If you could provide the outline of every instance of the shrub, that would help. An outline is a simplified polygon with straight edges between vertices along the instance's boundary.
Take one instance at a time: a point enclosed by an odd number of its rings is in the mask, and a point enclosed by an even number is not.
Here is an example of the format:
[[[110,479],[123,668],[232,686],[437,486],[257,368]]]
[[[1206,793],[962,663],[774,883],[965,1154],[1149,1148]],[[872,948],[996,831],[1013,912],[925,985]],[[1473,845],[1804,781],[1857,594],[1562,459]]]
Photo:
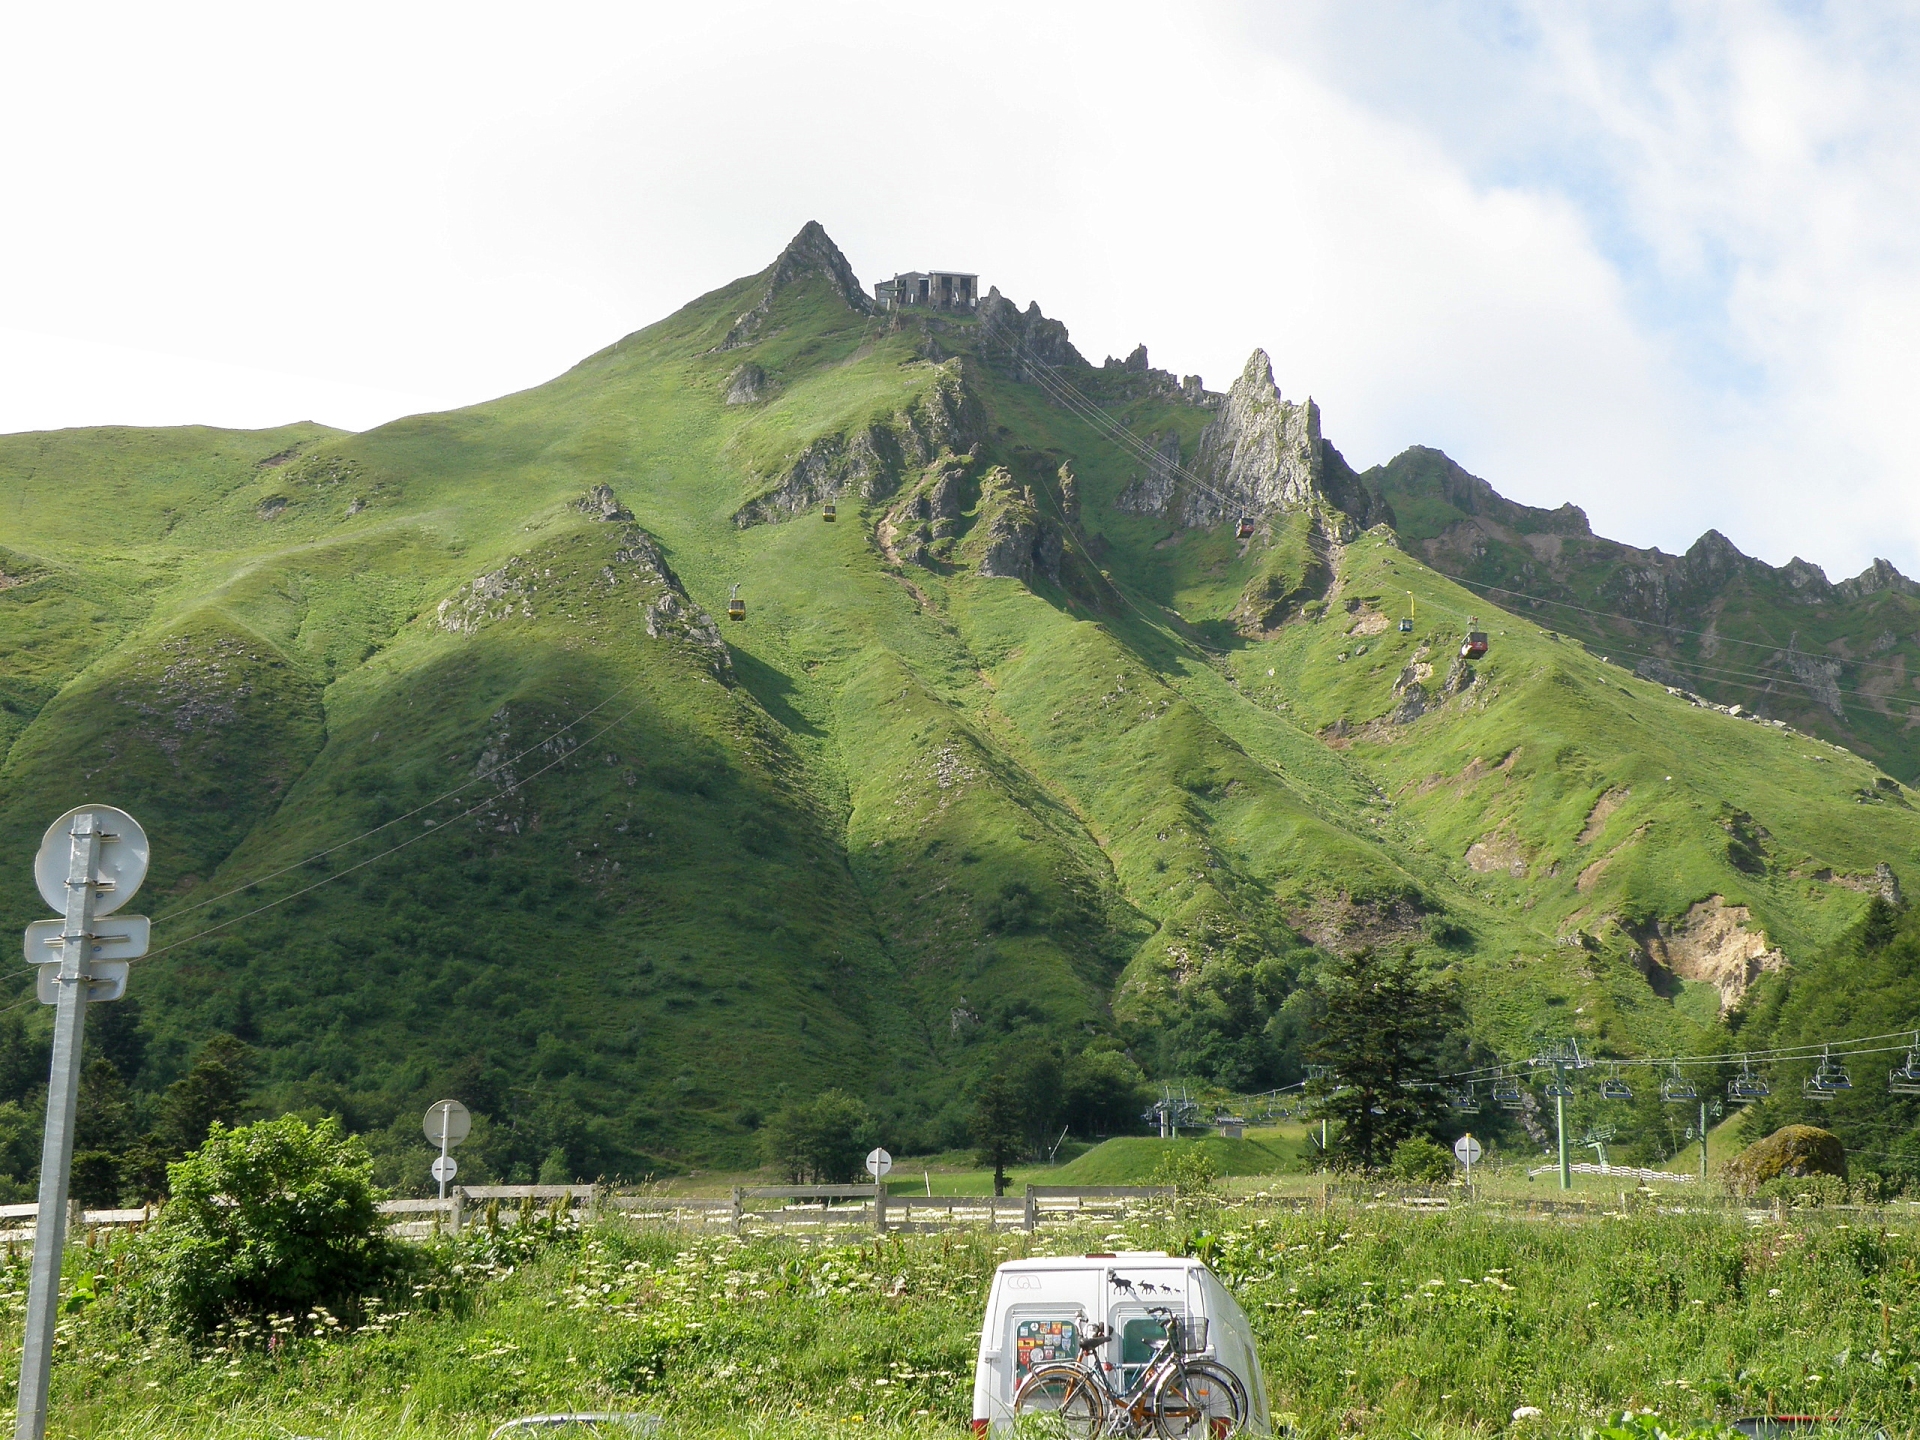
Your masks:
[[[1849,1184],[1835,1175],[1817,1173],[1803,1176],[1780,1176],[1759,1186],[1753,1195],[1756,1200],[1768,1202],[1778,1199],[1793,1207],[1806,1208],[1846,1204],[1849,1198]]]
[[[351,1314],[360,1299],[397,1278],[408,1258],[405,1248],[387,1234],[376,1209],[380,1195],[371,1182],[372,1161],[359,1139],[347,1137],[331,1117],[311,1126],[294,1115],[230,1129],[216,1121],[199,1150],[168,1167],[172,1198],[151,1226],[134,1241],[132,1268],[138,1308],[168,1332],[189,1339],[205,1338],[225,1321],[307,1312],[316,1306]]]
[[[1454,1157],[1445,1149],[1426,1136],[1414,1136],[1403,1141],[1395,1148],[1388,1170],[1394,1178],[1411,1183],[1428,1184],[1443,1183],[1451,1179],[1456,1168]]]
[[[1212,1157],[1196,1146],[1187,1146],[1171,1150],[1160,1158],[1153,1173],[1151,1183],[1172,1186],[1179,1197],[1188,1198],[1210,1194],[1218,1173],[1217,1167]]]

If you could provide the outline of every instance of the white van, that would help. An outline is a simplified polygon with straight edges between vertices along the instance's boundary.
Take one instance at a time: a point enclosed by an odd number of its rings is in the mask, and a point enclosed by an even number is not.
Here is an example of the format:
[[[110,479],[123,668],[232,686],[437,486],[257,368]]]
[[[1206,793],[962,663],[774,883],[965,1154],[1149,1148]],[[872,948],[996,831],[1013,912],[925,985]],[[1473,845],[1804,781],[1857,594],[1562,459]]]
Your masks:
[[[998,1267],[989,1295],[977,1361],[972,1426],[977,1435],[1011,1425],[1014,1391],[1034,1365],[1054,1360],[1077,1360],[1081,1326],[1105,1324],[1113,1334],[1104,1357],[1125,1385],[1151,1357],[1152,1342],[1162,1331],[1147,1309],[1162,1306],[1183,1317],[1204,1317],[1210,1322],[1207,1354],[1233,1371],[1244,1383],[1250,1398],[1249,1432],[1271,1433],[1269,1402],[1248,1318],[1218,1278],[1200,1261],[1159,1252],[1121,1252],[1011,1261]]]

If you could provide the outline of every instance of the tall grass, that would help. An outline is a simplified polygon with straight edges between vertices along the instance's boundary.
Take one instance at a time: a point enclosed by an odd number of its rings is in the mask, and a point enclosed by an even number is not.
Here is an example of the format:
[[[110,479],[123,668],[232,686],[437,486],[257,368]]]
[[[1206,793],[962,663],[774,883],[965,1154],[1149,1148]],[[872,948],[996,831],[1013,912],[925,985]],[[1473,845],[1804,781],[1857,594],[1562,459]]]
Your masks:
[[[1920,1249],[1913,1234],[1808,1215],[1754,1228],[1719,1217],[1653,1213],[1549,1221],[1342,1207],[1307,1214],[1211,1205],[1038,1236],[976,1233],[839,1242],[693,1235],[616,1223],[517,1236],[472,1235],[437,1247],[441,1282],[389,1301],[357,1332],[317,1315],[282,1320],[280,1344],[233,1337],[200,1351],[132,1332],[113,1252],[75,1252],[73,1271],[98,1275],[72,1287],[56,1376],[54,1433],[80,1440],[192,1437],[477,1437],[511,1416],[567,1409],[640,1410],[665,1417],[670,1435],[952,1434],[968,1420],[977,1330],[993,1266],[1016,1255],[1146,1247],[1202,1255],[1229,1281],[1253,1319],[1274,1409],[1306,1436],[1577,1435],[1624,1410],[1654,1409],[1678,1422],[1771,1409],[1846,1413],[1912,1438],[1920,1377],[1915,1317]],[[4,1341],[15,1356],[23,1275],[7,1270]]]

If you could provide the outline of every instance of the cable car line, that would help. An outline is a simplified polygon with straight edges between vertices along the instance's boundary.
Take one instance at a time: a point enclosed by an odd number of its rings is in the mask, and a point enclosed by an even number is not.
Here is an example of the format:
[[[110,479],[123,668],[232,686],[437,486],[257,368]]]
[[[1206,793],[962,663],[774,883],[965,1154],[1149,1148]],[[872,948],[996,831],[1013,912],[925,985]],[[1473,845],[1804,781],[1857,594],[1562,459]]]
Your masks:
[[[634,705],[575,747],[555,757],[537,769],[436,826],[320,879],[306,886],[176,941],[148,952],[148,960],[182,947],[298,898],[433,836],[444,833],[454,824],[484,810],[501,797],[512,793],[557,766],[616,727],[642,707],[643,701]]]
[[[1448,577],[1466,588],[1509,596],[1535,604],[1551,605],[1598,618],[1607,618],[1650,629],[1761,649],[1774,653],[1799,653],[1811,658],[1835,659],[1840,657],[1820,656],[1808,651],[1793,652],[1776,643],[1753,641],[1731,636],[1667,625],[1637,617],[1581,606],[1571,602],[1538,596],[1456,576]],[[1905,677],[1904,666],[1863,659],[1840,661],[1861,668],[1882,669]]]
[[[506,771],[529,755],[550,745],[558,738],[587,720],[639,683],[641,677],[636,675],[588,710],[538,741],[436,797],[379,825],[228,890],[170,911],[158,918],[158,923],[166,923],[239,894],[331,855],[431,809],[478,783]]]

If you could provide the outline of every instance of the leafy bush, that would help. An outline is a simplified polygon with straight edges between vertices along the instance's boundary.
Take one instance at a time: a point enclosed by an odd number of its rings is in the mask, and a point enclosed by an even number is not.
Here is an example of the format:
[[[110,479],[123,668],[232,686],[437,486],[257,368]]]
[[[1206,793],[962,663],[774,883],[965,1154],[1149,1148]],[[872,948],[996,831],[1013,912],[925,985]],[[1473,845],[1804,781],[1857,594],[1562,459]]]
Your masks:
[[[294,1115],[232,1129],[216,1122],[199,1150],[168,1168],[172,1198],[149,1229],[135,1239],[130,1259],[139,1310],[169,1333],[188,1339],[205,1338],[224,1322],[307,1312],[317,1307],[351,1315],[361,1298],[396,1280],[412,1256],[387,1234],[376,1209],[380,1194],[371,1183],[371,1160],[359,1139],[347,1137],[332,1117],[311,1126]]]
[[[1848,1203],[1850,1188],[1848,1183],[1840,1177],[1828,1174],[1812,1174],[1803,1176],[1780,1176],[1759,1186],[1754,1193],[1755,1200],[1769,1203],[1776,1199],[1783,1200],[1787,1205],[1799,1208],[1815,1208]]]
[[[1426,1136],[1414,1136],[1403,1141],[1395,1148],[1388,1170],[1393,1177],[1411,1183],[1426,1184],[1443,1183],[1451,1179],[1456,1168],[1453,1156],[1445,1149]]]
[[[1218,1173],[1217,1166],[1210,1155],[1196,1147],[1185,1147],[1172,1150],[1161,1158],[1153,1171],[1152,1184],[1171,1185],[1179,1196],[1188,1198],[1210,1194]]]

